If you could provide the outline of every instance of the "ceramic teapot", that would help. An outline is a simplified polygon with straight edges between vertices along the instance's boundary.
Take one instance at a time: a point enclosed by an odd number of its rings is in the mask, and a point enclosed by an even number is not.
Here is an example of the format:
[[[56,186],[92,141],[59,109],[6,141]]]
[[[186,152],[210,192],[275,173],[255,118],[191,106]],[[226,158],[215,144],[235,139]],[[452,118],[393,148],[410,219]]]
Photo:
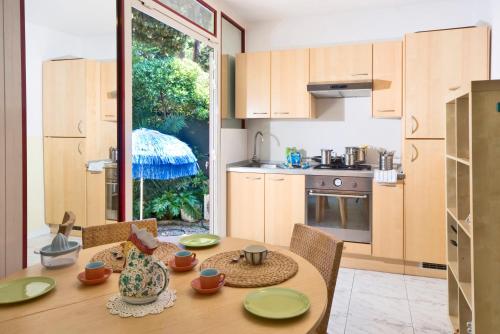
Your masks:
[[[132,225],[132,233],[124,248],[125,265],[120,275],[119,282],[119,291],[124,301],[133,304],[144,304],[154,302],[158,297],[166,288],[169,282],[169,277],[167,269],[164,263],[156,259],[153,255],[153,251],[158,245],[158,243],[151,233],[145,230],[140,230],[134,225]]]

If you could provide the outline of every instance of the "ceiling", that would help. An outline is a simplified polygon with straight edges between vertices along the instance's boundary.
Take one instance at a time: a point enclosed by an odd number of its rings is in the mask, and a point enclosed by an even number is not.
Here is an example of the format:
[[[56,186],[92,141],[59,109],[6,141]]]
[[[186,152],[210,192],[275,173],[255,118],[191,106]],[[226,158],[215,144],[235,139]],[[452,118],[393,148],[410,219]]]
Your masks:
[[[376,9],[382,7],[394,7],[416,3],[434,2],[437,0],[250,0],[222,0],[244,20],[248,22],[275,20],[284,19],[290,17],[296,17],[306,15],[322,15],[342,11],[365,10]]]
[[[116,32],[116,0],[25,0],[25,19],[30,22],[56,30],[84,37],[87,36],[94,36],[111,34]]]

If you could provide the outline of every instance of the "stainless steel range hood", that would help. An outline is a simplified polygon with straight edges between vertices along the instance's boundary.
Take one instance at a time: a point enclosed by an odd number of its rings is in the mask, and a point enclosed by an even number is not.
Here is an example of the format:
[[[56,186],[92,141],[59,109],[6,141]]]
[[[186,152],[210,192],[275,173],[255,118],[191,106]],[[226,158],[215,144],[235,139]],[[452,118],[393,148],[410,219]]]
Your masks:
[[[372,88],[372,81],[357,81],[355,82],[314,83],[307,84],[307,91],[317,98],[339,98],[362,97],[367,97],[371,96]]]

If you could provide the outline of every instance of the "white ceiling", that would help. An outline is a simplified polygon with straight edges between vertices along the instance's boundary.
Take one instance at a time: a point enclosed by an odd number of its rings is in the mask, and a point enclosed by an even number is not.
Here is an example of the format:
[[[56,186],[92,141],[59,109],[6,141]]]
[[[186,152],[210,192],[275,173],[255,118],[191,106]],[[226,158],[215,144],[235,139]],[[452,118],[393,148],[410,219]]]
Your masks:
[[[111,34],[116,32],[116,0],[25,0],[25,19],[30,22],[56,30],[80,36],[94,36]]]
[[[363,10],[377,9],[383,7],[394,7],[416,3],[432,2],[437,0],[222,0],[243,19],[248,22],[276,20],[306,15],[322,15],[330,13],[342,11]]]

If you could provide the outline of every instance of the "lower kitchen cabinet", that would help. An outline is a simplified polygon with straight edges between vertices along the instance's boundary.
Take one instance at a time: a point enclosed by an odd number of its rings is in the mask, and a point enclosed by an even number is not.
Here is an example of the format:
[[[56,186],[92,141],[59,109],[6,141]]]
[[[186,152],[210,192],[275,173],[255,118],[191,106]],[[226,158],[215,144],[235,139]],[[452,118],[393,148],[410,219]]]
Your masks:
[[[44,159],[45,191],[45,220],[46,224],[60,224],[66,211],[72,211],[76,217],[76,225],[81,226],[85,224],[86,220],[86,165],[85,138],[58,138],[46,137],[44,140]]]
[[[264,174],[252,173],[240,173],[232,172],[228,173],[227,190],[227,227],[228,235],[232,237],[240,238],[264,242],[264,238],[265,200],[264,196],[265,186],[265,178]]]
[[[384,185],[373,181],[373,198],[372,221],[372,256],[379,257],[402,260],[404,257],[403,235],[404,227],[404,192],[404,186],[403,181],[399,181],[396,185]]]
[[[249,173],[229,172],[228,177],[228,187],[227,228],[229,236],[264,242],[275,245],[289,246],[294,224],[299,223],[304,223],[305,217],[305,175],[267,174]]]
[[[305,219],[305,175],[265,174],[265,242],[276,245],[285,246],[289,246],[293,230],[294,223],[304,223]]]
[[[426,262],[444,264],[445,260],[446,231],[445,226],[445,140],[435,139],[426,140],[418,139],[406,139],[405,144],[404,165],[405,175],[404,201],[405,229],[405,261]]]

